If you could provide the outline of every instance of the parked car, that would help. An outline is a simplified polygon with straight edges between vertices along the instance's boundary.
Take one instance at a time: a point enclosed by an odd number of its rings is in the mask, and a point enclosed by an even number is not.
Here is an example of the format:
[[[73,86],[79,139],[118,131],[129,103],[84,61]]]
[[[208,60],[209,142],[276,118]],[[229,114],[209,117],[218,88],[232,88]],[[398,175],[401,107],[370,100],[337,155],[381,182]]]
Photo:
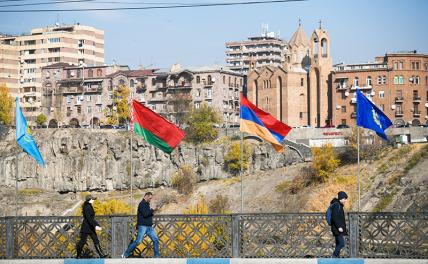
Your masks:
[[[329,125],[325,125],[324,127],[321,128],[334,128],[334,125],[328,124]]]
[[[396,125],[396,128],[410,127],[410,124],[398,124],[400,125]]]
[[[340,124],[336,127],[339,129],[351,128],[347,125],[345,124],[344,124]]]
[[[112,129],[115,127],[112,125],[102,125],[101,124],[100,129]]]

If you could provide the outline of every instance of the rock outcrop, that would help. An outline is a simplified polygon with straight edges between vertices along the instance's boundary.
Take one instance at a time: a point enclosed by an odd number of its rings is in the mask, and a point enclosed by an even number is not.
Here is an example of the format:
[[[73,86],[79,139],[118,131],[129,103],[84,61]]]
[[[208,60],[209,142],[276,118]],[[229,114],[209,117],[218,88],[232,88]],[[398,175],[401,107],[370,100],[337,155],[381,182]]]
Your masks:
[[[214,143],[209,145],[197,146],[183,143],[170,155],[166,154],[150,145],[140,138],[132,137],[132,167],[130,162],[131,156],[130,146],[131,136],[128,131],[108,130],[62,129],[39,129],[34,131],[34,135],[47,165],[44,168],[37,166],[36,162],[20,149],[15,142],[15,131],[2,128],[0,136],[0,187],[14,187],[17,173],[19,188],[38,188],[48,190],[53,190],[63,193],[85,191],[102,191],[128,189],[131,185],[135,188],[153,187],[170,184],[172,175],[184,164],[191,165],[198,176],[200,181],[230,177],[232,175],[224,169],[224,156],[228,147],[227,143]],[[250,171],[268,170],[283,167],[296,162],[302,162],[305,158],[294,148],[287,148],[284,154],[277,154],[270,145],[253,141],[254,152],[251,158]]]

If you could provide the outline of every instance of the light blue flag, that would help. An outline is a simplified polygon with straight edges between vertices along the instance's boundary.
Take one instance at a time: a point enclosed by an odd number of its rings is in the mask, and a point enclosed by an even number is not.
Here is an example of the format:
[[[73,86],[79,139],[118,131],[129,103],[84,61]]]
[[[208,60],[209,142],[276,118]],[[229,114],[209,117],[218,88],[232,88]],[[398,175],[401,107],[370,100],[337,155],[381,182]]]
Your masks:
[[[16,140],[18,144],[22,147],[24,151],[34,158],[38,163],[40,165],[44,166],[45,164],[44,160],[40,153],[31,131],[27,124],[27,123],[19,105],[19,99],[20,98],[16,97]]]
[[[375,131],[377,135],[386,140],[388,139],[385,133],[385,130],[392,125],[391,120],[378,108],[377,108],[375,104],[365,97],[363,93],[358,89],[357,90],[357,125]]]

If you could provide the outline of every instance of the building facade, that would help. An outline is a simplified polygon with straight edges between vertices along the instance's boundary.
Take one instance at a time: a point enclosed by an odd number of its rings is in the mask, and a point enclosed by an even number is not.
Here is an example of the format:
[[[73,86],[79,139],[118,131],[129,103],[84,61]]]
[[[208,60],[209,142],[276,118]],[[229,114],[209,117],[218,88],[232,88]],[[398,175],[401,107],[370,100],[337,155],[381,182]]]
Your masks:
[[[12,96],[20,96],[22,110],[26,113],[27,120],[32,125],[35,118],[40,112],[42,96],[42,67],[61,62],[69,63],[77,65],[84,65],[91,66],[104,64],[104,31],[91,27],[77,24],[75,25],[57,25],[33,29],[30,34],[26,34],[18,36],[0,36],[0,83],[4,83],[9,89]]]
[[[288,44],[283,40],[275,36],[273,32],[264,34],[259,37],[250,37],[247,41],[229,42],[226,43],[226,61],[229,68],[233,71],[245,74],[250,70],[250,61],[255,61],[256,67],[267,66],[265,65],[276,66],[280,66],[284,61],[284,55]]]
[[[428,124],[428,55],[424,54],[419,54],[415,51],[407,52],[388,53],[383,56],[376,57],[374,63],[348,64],[340,64],[336,65],[331,75],[333,96],[332,95],[333,115],[334,125],[344,124],[351,125],[355,125],[356,121],[356,96],[355,92],[357,87],[385,113],[393,122],[397,126],[408,124],[416,126],[422,124]]]
[[[230,70],[226,67],[220,66],[196,67],[183,68],[179,65],[174,65],[169,72],[158,72],[147,84],[147,91],[145,97],[147,105],[153,110],[179,125],[183,124],[184,117],[191,107],[199,108],[204,103],[211,107],[215,108],[222,117],[225,126],[236,125],[239,123],[239,97],[243,87],[244,83],[243,75]]]
[[[314,30],[310,40],[309,40],[304,31],[303,27],[300,25],[289,41],[284,57],[284,62],[278,66],[266,66],[258,67],[255,61],[250,61],[250,71],[248,75],[248,91],[247,95],[248,99],[262,109],[271,114],[279,120],[291,126],[308,126],[319,127],[327,125],[331,123],[331,108],[329,102],[331,96],[329,81],[329,75],[332,69],[332,62],[330,54],[330,40],[326,30],[321,28]]]

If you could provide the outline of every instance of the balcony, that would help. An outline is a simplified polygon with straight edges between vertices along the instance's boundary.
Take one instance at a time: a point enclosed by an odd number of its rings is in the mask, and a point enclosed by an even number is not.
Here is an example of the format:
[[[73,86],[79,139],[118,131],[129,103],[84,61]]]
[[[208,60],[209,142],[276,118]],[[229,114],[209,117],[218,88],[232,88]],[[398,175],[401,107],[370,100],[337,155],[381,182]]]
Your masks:
[[[421,111],[417,110],[414,110],[413,113],[413,117],[420,117],[421,115]]]
[[[399,97],[395,97],[395,103],[403,103],[404,99],[402,96],[397,96]]]
[[[96,100],[96,103],[94,104],[98,105],[102,105],[102,100]]]
[[[357,114],[356,112],[352,112],[351,114],[351,118],[356,118]]]
[[[421,97],[419,96],[414,96],[413,98],[413,102],[421,102]]]
[[[139,93],[144,93],[146,90],[146,85],[142,85],[140,84],[136,86],[136,92]]]
[[[351,97],[351,104],[356,104],[357,102],[357,98],[353,97],[352,99]]]
[[[82,105],[82,101],[76,101],[75,104],[77,106],[81,106]]]
[[[190,82],[189,84],[179,85],[172,85],[167,87],[168,89],[173,90],[188,90],[192,89]]]
[[[396,111],[395,114],[396,117],[403,117],[404,115],[403,111]]]
[[[342,91],[347,90],[347,85],[345,84],[337,84],[336,89],[338,91]]]
[[[149,99],[149,102],[162,102],[166,101],[166,98],[164,97],[155,97],[157,98],[153,98]]]
[[[62,89],[62,93],[65,94],[76,94],[83,93],[84,90],[82,86],[78,86],[80,87],[63,87]]]

